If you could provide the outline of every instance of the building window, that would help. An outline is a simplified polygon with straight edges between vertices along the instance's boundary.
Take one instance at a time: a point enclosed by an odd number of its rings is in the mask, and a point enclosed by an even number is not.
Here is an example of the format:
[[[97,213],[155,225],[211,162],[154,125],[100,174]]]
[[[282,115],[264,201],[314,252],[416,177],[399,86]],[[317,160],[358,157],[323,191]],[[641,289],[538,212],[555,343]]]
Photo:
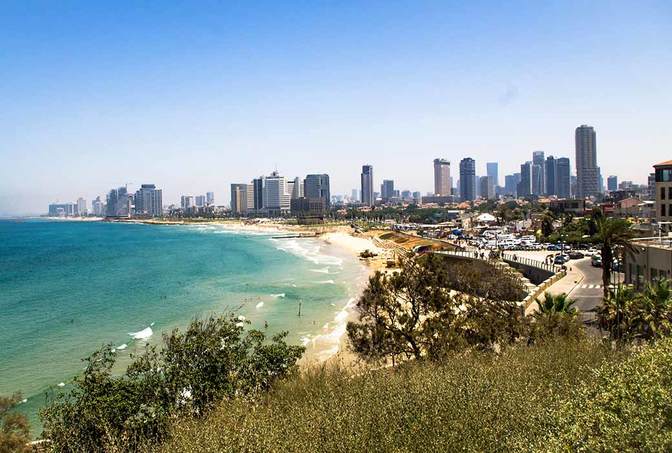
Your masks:
[[[661,204],[660,207],[660,215],[661,217],[665,217],[666,215],[666,206],[665,204]]]
[[[665,189],[666,188],[662,187],[660,189],[660,196],[661,200],[664,200],[665,198]]]

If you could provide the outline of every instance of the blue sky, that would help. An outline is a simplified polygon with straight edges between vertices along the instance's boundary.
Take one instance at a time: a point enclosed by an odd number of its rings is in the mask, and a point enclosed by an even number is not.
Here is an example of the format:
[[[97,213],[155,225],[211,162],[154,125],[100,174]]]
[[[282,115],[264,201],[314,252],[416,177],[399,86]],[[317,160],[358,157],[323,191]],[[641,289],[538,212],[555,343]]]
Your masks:
[[[372,163],[376,180],[394,179],[399,189],[431,191],[433,157],[450,158],[455,172],[460,158],[475,157],[479,174],[484,174],[486,161],[500,161],[500,175],[511,173],[537,149],[574,159],[574,128],[582,123],[593,125],[598,133],[598,160],[605,173],[644,183],[653,163],[672,158],[672,4],[668,2],[448,2],[348,2],[344,1],[284,2],[67,2],[3,1],[0,5],[0,214],[43,213],[50,201],[95,197],[118,185],[152,182],[163,188],[165,202],[176,202],[181,193],[198,194],[214,190],[220,203],[228,202],[229,185],[277,169],[289,177],[322,171],[331,174],[333,193],[347,193],[358,184],[361,164]]]

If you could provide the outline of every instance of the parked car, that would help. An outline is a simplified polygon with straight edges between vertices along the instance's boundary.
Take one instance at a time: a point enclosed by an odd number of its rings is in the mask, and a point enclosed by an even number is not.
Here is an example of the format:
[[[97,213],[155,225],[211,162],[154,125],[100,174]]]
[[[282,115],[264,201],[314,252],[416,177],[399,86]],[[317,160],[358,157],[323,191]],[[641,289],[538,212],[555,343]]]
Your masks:
[[[562,250],[561,246],[560,246],[556,244],[550,244],[547,248],[548,251],[558,251]]]
[[[557,255],[554,259],[554,264],[559,265],[563,265],[568,261],[568,257],[565,255]]]
[[[593,255],[591,258],[591,265],[594,267],[602,267],[602,259],[600,255]]]
[[[581,252],[574,250],[575,251],[570,251],[568,255],[570,259],[579,259],[584,258],[584,254]]]

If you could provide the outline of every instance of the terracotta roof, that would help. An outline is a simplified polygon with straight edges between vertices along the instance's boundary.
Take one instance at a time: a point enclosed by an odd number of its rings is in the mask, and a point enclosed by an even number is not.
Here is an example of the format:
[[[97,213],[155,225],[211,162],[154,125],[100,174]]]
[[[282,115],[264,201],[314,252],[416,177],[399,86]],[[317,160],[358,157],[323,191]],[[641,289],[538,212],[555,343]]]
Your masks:
[[[667,160],[669,161],[662,162],[654,165],[654,167],[671,166],[672,166],[672,160]]]

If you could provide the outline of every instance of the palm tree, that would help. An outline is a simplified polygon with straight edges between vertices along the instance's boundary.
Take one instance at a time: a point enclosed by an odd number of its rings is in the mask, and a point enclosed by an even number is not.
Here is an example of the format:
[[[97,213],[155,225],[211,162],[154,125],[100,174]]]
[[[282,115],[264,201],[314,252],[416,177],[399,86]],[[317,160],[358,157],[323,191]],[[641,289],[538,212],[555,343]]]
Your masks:
[[[623,219],[609,218],[602,217],[597,219],[597,230],[596,237],[601,244],[603,290],[605,299],[610,296],[609,288],[613,261],[614,257],[614,250],[617,248],[622,249],[623,255],[628,254],[633,255],[638,252],[632,243],[634,235],[629,223]]]
[[[535,301],[539,308],[539,313],[544,314],[563,314],[574,315],[577,311],[573,305],[576,301],[572,299],[569,299],[568,295],[564,293],[557,295],[553,295],[549,292],[544,293],[544,301],[542,302],[537,299]]]

